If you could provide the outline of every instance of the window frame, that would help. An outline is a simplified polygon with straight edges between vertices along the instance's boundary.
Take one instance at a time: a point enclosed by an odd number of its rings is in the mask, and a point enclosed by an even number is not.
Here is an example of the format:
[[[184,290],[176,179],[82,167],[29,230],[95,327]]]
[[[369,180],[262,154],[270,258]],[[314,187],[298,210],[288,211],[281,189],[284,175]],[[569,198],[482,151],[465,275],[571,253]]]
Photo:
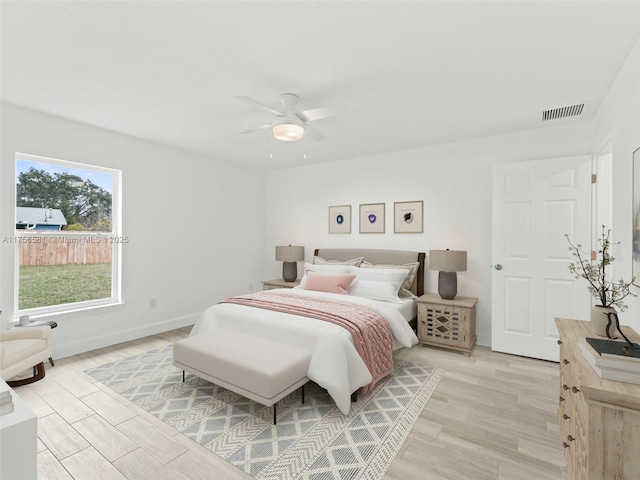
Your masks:
[[[14,254],[14,319],[24,314],[33,317],[42,317],[59,314],[112,306],[122,304],[122,244],[128,242],[128,237],[122,236],[122,192],[121,188],[122,178],[122,170],[93,165],[16,152],[14,158],[14,185],[13,208]],[[111,232],[85,232],[51,231],[41,230],[36,233],[16,228],[17,220],[17,160],[25,160],[64,167],[76,168],[110,174],[112,178]],[[100,299],[88,300],[78,302],[23,309],[19,309],[20,301],[20,244],[34,234],[42,237],[70,239],[91,236],[97,241],[111,241],[111,296]]]

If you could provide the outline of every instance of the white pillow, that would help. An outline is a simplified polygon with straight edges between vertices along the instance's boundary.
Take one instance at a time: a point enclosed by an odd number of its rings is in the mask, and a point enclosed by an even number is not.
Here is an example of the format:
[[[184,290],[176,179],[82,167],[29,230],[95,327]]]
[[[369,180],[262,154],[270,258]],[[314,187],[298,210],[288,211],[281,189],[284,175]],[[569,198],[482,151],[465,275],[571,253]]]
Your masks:
[[[351,273],[352,266],[348,265],[340,264],[320,265],[316,265],[309,263],[305,262],[304,267],[304,273],[299,286],[303,289],[305,288],[307,279],[307,271],[311,271],[320,273],[343,274],[347,273]]]
[[[407,269],[377,268],[369,267],[365,268],[357,267],[351,267],[351,272],[356,274],[356,278],[349,289],[349,295],[362,297],[395,303],[402,303],[402,300],[398,297],[398,292],[409,272]]]
[[[394,284],[390,282],[386,282],[363,280],[359,280],[356,278],[349,288],[348,293],[349,295],[394,303],[402,303],[402,301],[399,297]]]
[[[317,265],[334,265],[338,264],[347,265],[360,266],[363,261],[364,257],[360,257],[344,261],[332,260],[327,260],[323,258],[318,256],[313,256],[313,263]]]
[[[379,264],[372,264],[364,260],[360,266],[362,268],[372,268],[395,269],[407,269],[409,272],[398,292],[399,297],[410,298],[417,298],[415,294],[411,290],[411,286],[413,285],[420,263],[416,262],[406,263],[401,265]]]

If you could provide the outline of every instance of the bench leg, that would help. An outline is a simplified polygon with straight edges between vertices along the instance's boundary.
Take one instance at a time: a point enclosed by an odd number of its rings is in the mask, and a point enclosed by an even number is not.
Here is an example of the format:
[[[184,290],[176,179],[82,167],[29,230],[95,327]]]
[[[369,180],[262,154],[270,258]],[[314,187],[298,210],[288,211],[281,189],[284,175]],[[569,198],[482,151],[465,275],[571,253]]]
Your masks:
[[[274,404],[273,407],[273,424],[276,425],[276,412],[277,412],[276,408],[276,404]],[[304,391],[304,385],[301,386],[302,404],[306,403],[305,402]]]

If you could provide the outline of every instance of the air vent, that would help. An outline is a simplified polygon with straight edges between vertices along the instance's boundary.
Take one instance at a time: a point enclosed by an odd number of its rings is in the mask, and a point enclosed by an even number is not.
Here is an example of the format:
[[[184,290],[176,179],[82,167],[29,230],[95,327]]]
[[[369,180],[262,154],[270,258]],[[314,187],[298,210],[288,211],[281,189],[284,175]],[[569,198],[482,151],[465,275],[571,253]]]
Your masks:
[[[542,114],[542,121],[554,120],[577,116],[582,115],[585,105],[586,104],[582,103],[581,104],[546,110]]]

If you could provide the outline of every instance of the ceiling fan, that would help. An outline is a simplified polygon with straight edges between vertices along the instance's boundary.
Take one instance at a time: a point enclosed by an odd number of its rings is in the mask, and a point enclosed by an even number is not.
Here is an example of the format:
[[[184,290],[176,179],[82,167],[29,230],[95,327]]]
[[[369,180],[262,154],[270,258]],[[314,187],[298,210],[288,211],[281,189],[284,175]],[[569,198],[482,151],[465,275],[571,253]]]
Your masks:
[[[312,138],[319,141],[325,138],[319,131],[309,125],[310,122],[329,117],[338,115],[347,111],[347,107],[343,105],[330,106],[301,111],[296,108],[299,96],[289,93],[283,93],[278,96],[281,105],[280,109],[275,109],[246,96],[238,96],[237,98],[256,107],[265,112],[275,116],[274,120],[270,123],[251,129],[240,132],[244,134],[266,129],[272,129],[274,137],[279,140],[286,141],[294,141],[299,140],[304,136],[305,132]]]

